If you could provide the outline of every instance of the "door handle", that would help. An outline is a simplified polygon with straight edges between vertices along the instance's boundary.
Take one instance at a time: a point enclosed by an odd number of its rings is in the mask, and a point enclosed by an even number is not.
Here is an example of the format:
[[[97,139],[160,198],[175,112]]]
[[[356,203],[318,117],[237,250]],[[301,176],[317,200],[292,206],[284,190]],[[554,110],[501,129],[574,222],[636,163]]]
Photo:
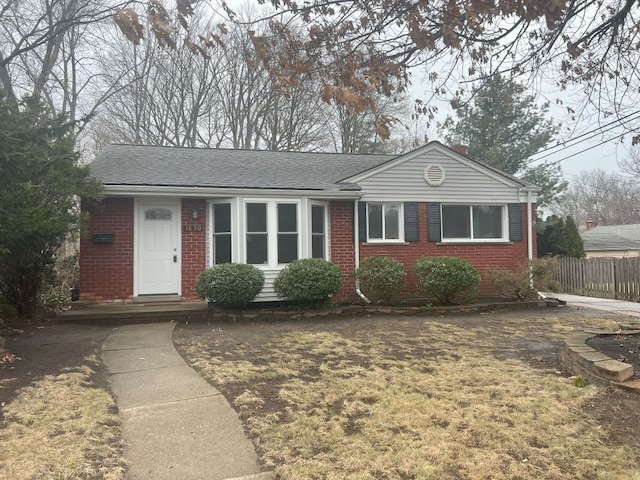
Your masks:
[[[173,255],[173,262],[176,263],[177,263],[177,255]]]

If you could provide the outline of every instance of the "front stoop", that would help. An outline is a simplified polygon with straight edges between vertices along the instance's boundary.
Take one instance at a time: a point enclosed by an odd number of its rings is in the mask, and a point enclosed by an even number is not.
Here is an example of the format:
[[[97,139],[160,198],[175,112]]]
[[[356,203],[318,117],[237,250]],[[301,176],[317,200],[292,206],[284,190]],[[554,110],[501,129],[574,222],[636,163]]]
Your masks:
[[[609,334],[613,332],[579,332],[571,335],[565,339],[561,359],[565,367],[572,373],[583,377],[593,384],[601,386],[607,386],[612,385],[632,390],[640,393],[640,381],[631,380],[634,375],[633,365],[615,360],[597,351],[586,344],[587,340],[599,334]]]

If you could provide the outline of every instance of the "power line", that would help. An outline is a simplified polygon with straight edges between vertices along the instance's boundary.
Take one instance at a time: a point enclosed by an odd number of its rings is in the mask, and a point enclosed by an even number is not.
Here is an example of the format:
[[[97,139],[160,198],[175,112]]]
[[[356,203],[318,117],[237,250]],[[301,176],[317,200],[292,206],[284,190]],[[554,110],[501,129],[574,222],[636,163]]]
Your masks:
[[[548,147],[535,153],[534,155],[538,155],[545,152],[559,148],[566,149],[572,147],[596,137],[601,134],[605,133],[618,127],[622,124],[623,121],[628,119],[631,121],[640,119],[640,111],[635,112],[621,117],[605,125],[596,128],[571,139],[564,143]],[[540,161],[553,155],[559,152],[553,152],[534,159],[530,159],[527,163],[532,163]],[[594,146],[599,146],[621,136],[621,134],[611,139],[604,141],[599,144]],[[591,134],[591,136],[579,141],[578,140]],[[572,155],[565,158],[570,158]],[[589,148],[583,151],[591,149]],[[578,152],[578,154],[583,152]]]
[[[554,165],[585,152],[603,145],[615,139],[617,139],[623,136],[625,134],[621,134],[619,135],[603,141],[599,143],[586,148],[580,151],[566,156],[560,159],[556,160],[552,162],[548,162],[549,165]]]

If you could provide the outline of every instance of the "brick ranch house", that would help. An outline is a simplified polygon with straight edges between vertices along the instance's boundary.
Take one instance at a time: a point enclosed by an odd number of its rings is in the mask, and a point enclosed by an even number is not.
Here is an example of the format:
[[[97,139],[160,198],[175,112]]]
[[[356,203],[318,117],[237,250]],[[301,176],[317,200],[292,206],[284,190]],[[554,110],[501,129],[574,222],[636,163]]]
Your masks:
[[[273,279],[288,262],[300,258],[325,258],[340,266],[345,280],[337,301],[358,301],[352,272],[362,259],[375,255],[387,255],[404,262],[408,273],[406,297],[415,292],[415,280],[411,274],[412,261],[421,256],[457,256],[471,261],[482,275],[487,268],[517,268],[535,253],[535,218],[536,186],[479,163],[434,141],[419,149],[400,156],[306,153],[121,145],[108,145],[91,166],[92,175],[104,184],[105,199],[98,205],[83,202],[82,209],[90,214],[89,232],[80,243],[80,298],[92,302],[126,302],[199,299],[194,288],[197,275],[207,267],[225,262],[252,263],[265,272],[265,286],[256,301],[278,300],[273,289]],[[482,283],[480,295],[491,295],[490,286]]]

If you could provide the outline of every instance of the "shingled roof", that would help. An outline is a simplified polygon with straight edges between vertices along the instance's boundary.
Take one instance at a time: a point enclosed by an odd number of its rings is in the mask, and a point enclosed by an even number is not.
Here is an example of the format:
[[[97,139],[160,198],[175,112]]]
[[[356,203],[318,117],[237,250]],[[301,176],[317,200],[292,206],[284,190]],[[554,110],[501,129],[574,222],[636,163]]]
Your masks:
[[[91,164],[91,174],[105,185],[196,187],[308,190],[359,190],[358,185],[340,182],[342,180],[398,157],[378,155],[310,153],[175,147],[112,144],[107,146]]]
[[[632,224],[630,225],[598,226],[586,231],[581,234],[584,244],[585,251],[608,250],[640,250],[640,224]]]

